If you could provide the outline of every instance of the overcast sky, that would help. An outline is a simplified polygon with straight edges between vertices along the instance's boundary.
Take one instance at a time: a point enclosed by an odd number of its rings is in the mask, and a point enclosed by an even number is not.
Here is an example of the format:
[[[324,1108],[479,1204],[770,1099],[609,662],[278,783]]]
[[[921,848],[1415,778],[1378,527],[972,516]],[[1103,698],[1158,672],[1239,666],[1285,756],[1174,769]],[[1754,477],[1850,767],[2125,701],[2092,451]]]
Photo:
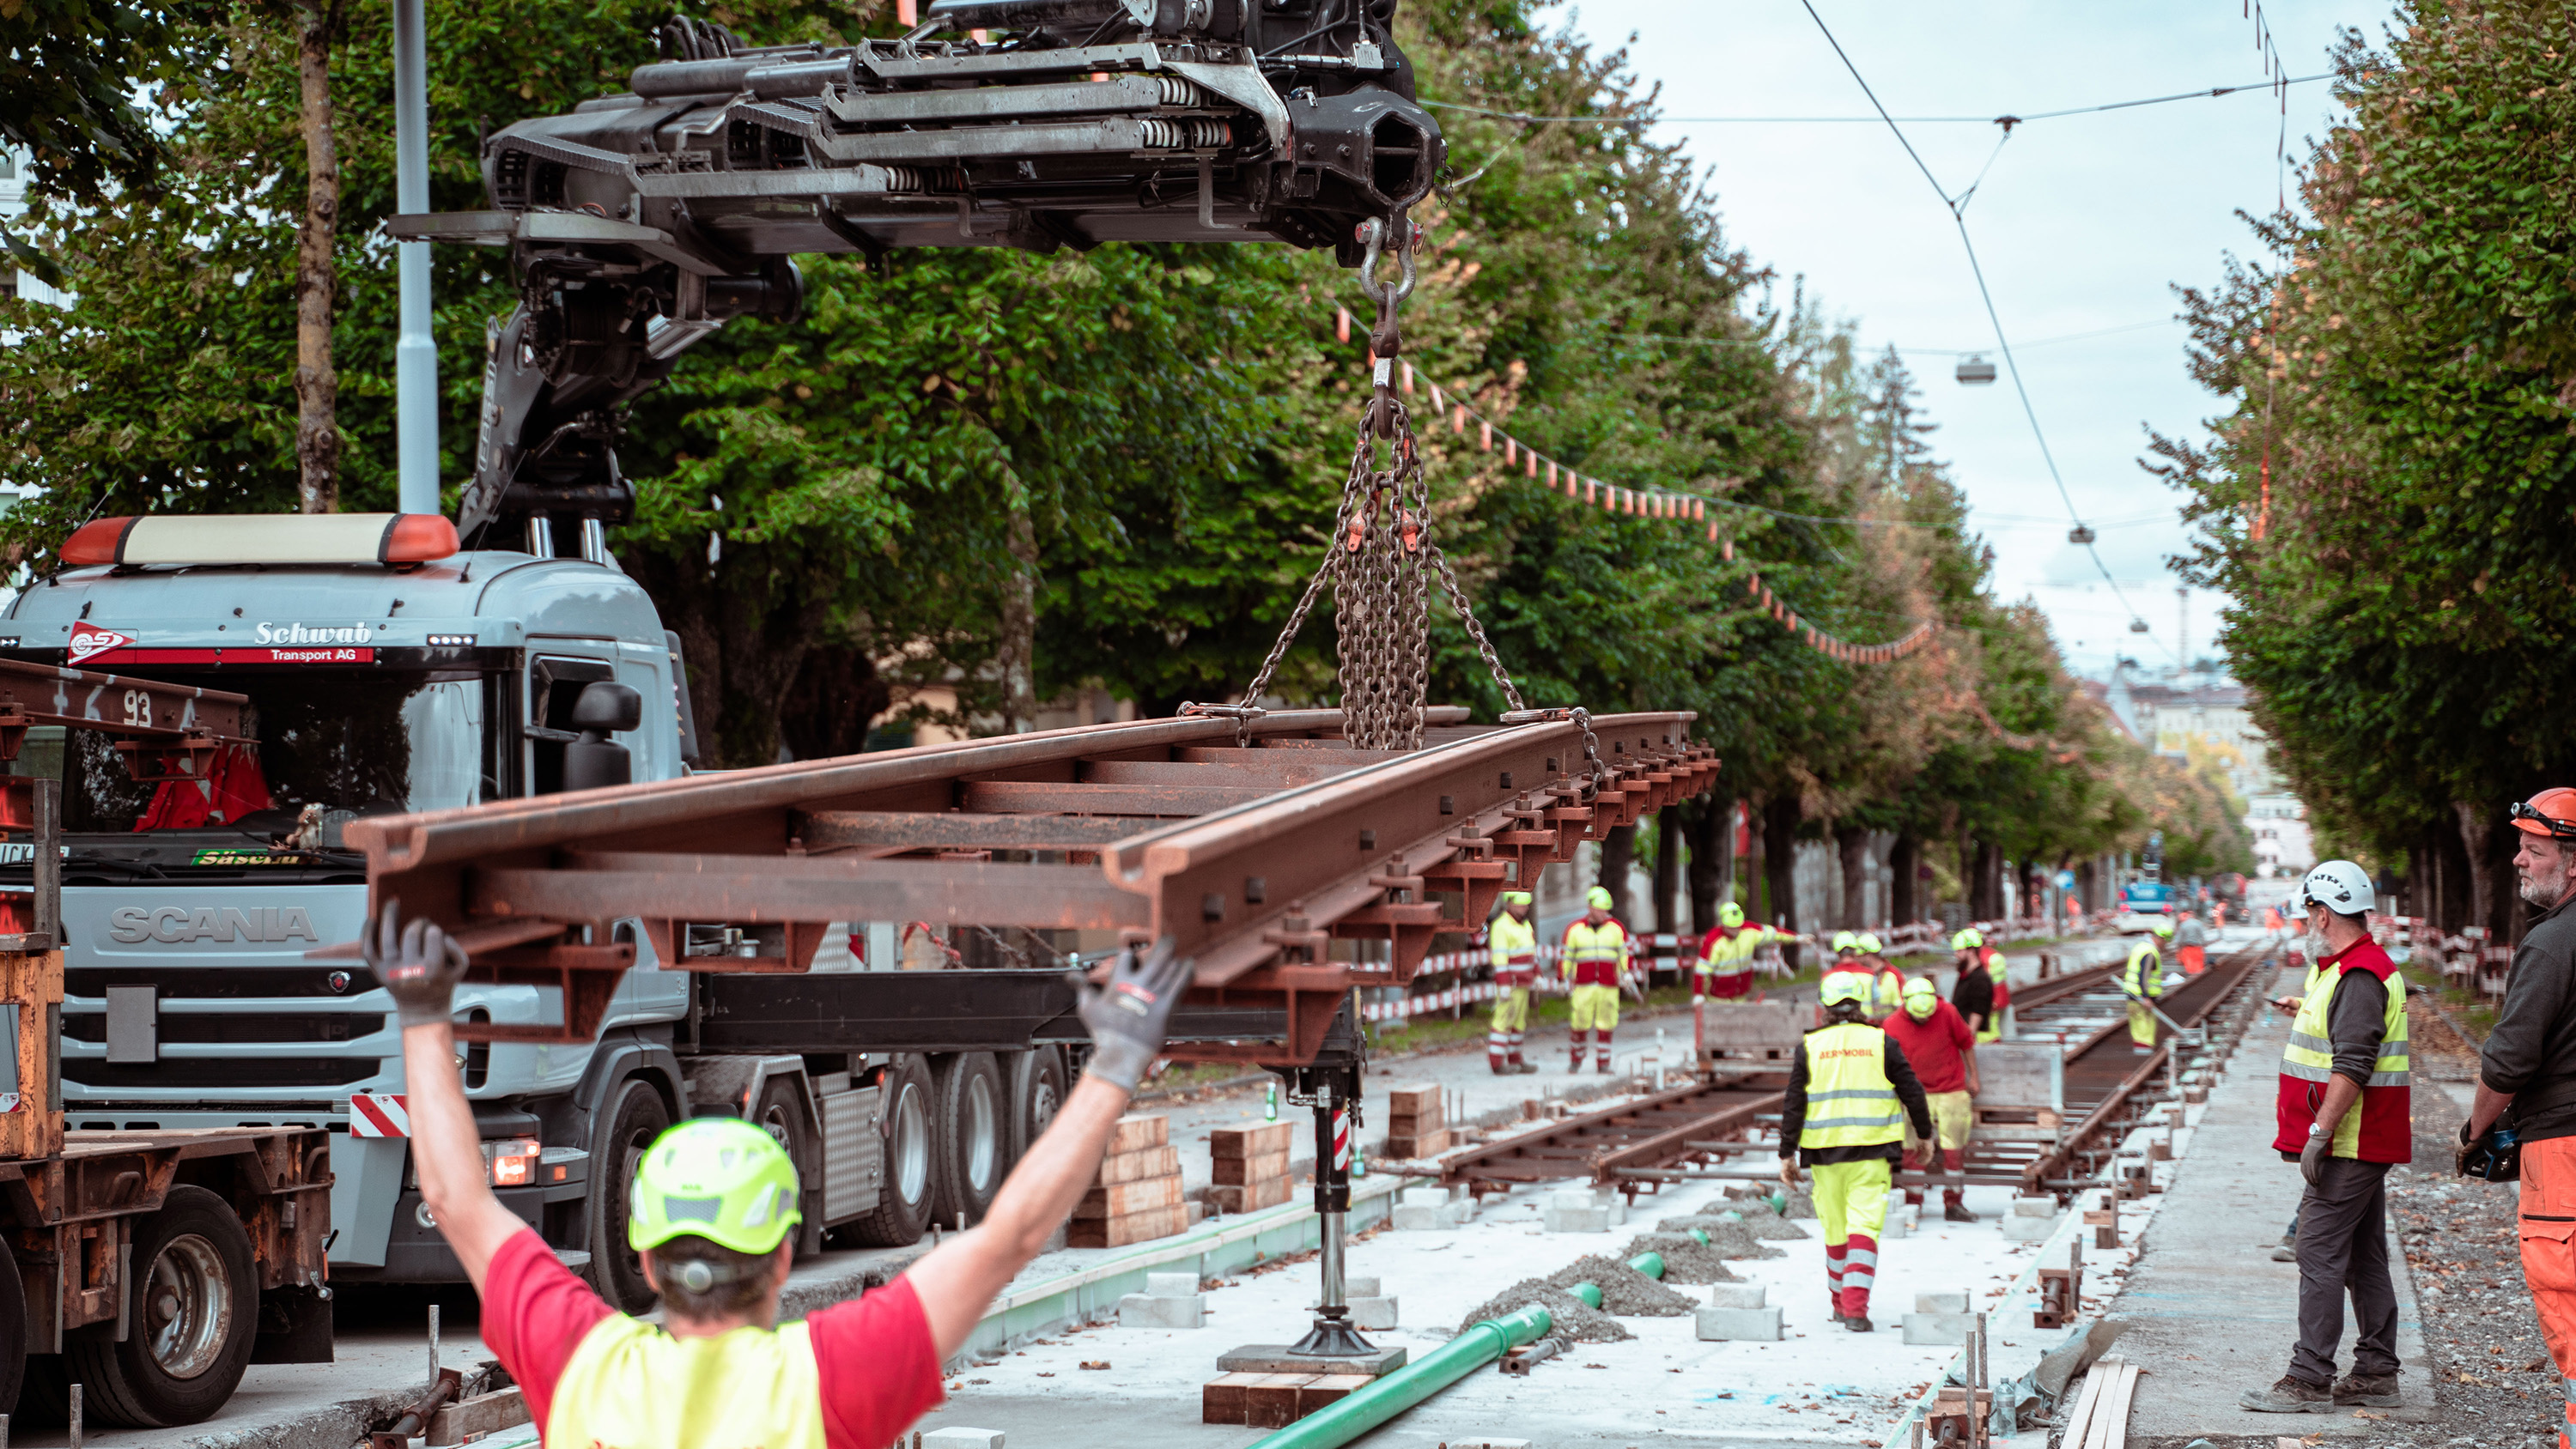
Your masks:
[[[2064,483],[2128,604],[2153,632],[2139,635],[2084,551],[2067,543],[2068,520],[2007,375],[1987,388],[1955,383],[1953,350],[1980,349],[2002,367],[1963,249],[1944,205],[1883,124],[1710,123],[1689,117],[1871,116],[1869,104],[1799,0],[1588,0],[1555,13],[1599,45],[1628,45],[1641,78],[1662,85],[1663,140],[1681,139],[1711,177],[1730,239],[1855,323],[1866,348],[1904,347],[1947,458],[1996,550],[1998,592],[2042,604],[2076,668],[2098,674],[2121,652],[2154,666],[2210,652],[2218,599],[2193,590],[2187,640],[2180,635],[2177,580],[2163,561],[2185,545],[2176,494],[2140,469],[2148,428],[2197,436],[2216,402],[2188,378],[2172,285],[2215,283],[2225,254],[2253,245],[2236,211],[2269,212],[2277,195],[2278,101],[2264,90],[2022,124],[1999,151],[1992,123],[1909,124],[1904,129],[1943,188],[1955,195],[1992,162],[1965,211],[1969,231]],[[1817,9],[1890,113],[1903,117],[2028,114],[2264,80],[2241,0],[2092,0],[2076,5],[2009,0],[1816,0]],[[2338,26],[2360,26],[2376,42],[2391,9],[2375,0],[2281,0],[2263,9],[2288,76],[2322,73]],[[2293,163],[2339,111],[2323,81],[2289,87],[2289,153]]]

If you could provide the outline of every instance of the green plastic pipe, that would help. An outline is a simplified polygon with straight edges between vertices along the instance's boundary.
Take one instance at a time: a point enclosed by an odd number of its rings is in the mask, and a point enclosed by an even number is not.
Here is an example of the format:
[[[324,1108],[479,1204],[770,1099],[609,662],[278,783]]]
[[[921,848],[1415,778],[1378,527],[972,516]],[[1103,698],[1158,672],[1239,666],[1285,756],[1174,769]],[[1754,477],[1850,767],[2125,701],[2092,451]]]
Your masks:
[[[1660,1281],[1665,1272],[1665,1264],[1660,1254],[1648,1252],[1629,1260],[1627,1266],[1649,1278]],[[1590,1307],[1598,1309],[1602,1306],[1603,1296],[1598,1286],[1588,1282],[1577,1282],[1568,1291]],[[1706,1240],[1703,1235],[1700,1240],[1704,1245]]]
[[[1532,1306],[1500,1318],[1478,1322],[1426,1356],[1257,1441],[1250,1449],[1335,1449],[1375,1429],[1510,1350],[1546,1335],[1552,1327],[1552,1318],[1544,1307]]]

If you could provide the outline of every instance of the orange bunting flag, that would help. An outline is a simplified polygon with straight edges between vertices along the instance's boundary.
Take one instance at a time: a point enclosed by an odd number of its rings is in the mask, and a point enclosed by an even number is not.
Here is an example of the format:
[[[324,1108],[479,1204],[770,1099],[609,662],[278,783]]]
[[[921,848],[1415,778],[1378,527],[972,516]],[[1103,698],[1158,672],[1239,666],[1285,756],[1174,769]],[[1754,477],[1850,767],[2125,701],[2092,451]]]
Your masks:
[[[1454,436],[1463,436],[1465,431],[1468,418],[1467,413],[1463,405],[1452,411],[1451,416]]]
[[[1695,521],[1705,519],[1705,500],[1694,500],[1693,511],[1693,517]]]
[[[1492,451],[1493,437],[1493,430],[1490,421],[1479,420],[1480,438],[1479,449],[1488,452]]]
[[[1586,479],[1584,483],[1584,499],[1587,504],[1596,501],[1597,491],[1600,486],[1597,480]]]
[[[1513,464],[1516,460],[1517,442],[1510,435],[1506,434],[1504,442],[1504,459],[1507,466]]]
[[[1525,470],[1526,476],[1534,479],[1539,476],[1538,457],[1534,452],[1527,452],[1526,457],[1526,465]]]
[[[1365,361],[1365,370],[1373,377],[1375,373],[1377,358],[1372,344],[1364,347]]]
[[[1556,487],[1558,467],[1554,461],[1550,460],[1546,465],[1545,484],[1551,491]]]
[[[1401,362],[1400,366],[1401,372],[1401,390],[1407,395],[1412,395],[1415,391],[1414,372],[1410,362]]]
[[[1707,526],[1707,532],[1708,542],[1718,542],[1718,528],[1713,522]],[[1731,558],[1731,545],[1727,556]]]
[[[1347,308],[1337,307],[1337,339],[1344,344],[1350,340],[1351,330],[1351,316]]]
[[[1430,390],[1431,404],[1435,415],[1446,410],[1446,403],[1442,391],[1437,385],[1433,385]]]

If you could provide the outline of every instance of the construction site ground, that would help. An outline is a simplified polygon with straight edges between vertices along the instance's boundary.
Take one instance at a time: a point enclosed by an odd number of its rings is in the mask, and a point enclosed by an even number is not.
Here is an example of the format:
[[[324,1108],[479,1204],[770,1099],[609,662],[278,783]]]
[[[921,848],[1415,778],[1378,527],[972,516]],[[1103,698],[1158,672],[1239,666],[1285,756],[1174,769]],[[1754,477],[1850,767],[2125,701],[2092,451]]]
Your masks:
[[[1485,1436],[1525,1438],[1543,1446],[1638,1445],[1651,1441],[1737,1446],[1901,1443],[1910,1407],[1958,1356],[1953,1348],[1904,1346],[1899,1325],[1918,1291],[1969,1291],[1992,1316],[1998,1373],[2024,1373],[2061,1334],[2029,1328],[2036,1267],[2065,1261],[2078,1219],[2063,1214],[2048,1244],[2007,1243],[1996,1225],[2012,1193],[1982,1186],[1969,1191],[1978,1224],[1930,1223],[1885,1245],[1876,1309],[1879,1332],[1860,1338],[1826,1324],[1821,1238],[1776,1242],[1782,1258],[1734,1262],[1739,1277],[1769,1285],[1790,1337],[1775,1344],[1697,1342],[1691,1316],[1622,1319],[1635,1340],[1579,1347],[1522,1379],[1482,1370],[1380,1432],[1372,1442],[1425,1448]],[[1261,1431],[1199,1424],[1199,1392],[1220,1353],[1241,1344],[1292,1340],[1304,1327],[1316,1288],[1313,1215],[1303,1193],[1282,1209],[1207,1222],[1183,1237],[1112,1250],[1064,1250],[1041,1257],[1007,1291],[987,1341],[950,1379],[950,1401],[922,1425],[997,1428],[1021,1445],[1090,1444],[1113,1414],[1121,1446],[1250,1444]],[[254,1367],[221,1417],[186,1431],[91,1431],[90,1444],[345,1449],[422,1380],[428,1304],[442,1305],[443,1362],[463,1368],[487,1362],[471,1295],[462,1289],[349,1291],[344,1297],[335,1365]],[[1463,1313],[1521,1277],[1542,1276],[1586,1254],[1616,1252],[1657,1219],[1724,1207],[1721,1183],[1680,1184],[1639,1200],[1627,1223],[1607,1234],[1543,1232],[1538,1209],[1558,1184],[1491,1199],[1473,1223],[1448,1230],[1392,1232],[1387,1211],[1405,1181],[1386,1164],[1359,1185],[1350,1273],[1377,1277],[1401,1305],[1400,1327],[1380,1338],[1421,1353],[1453,1334]],[[1479,1043],[1373,1063],[1371,1084],[1436,1083],[1456,1092],[1468,1123],[1518,1121],[1529,1098],[1601,1099],[1649,1085],[1632,1075],[1570,1074],[1560,1027],[1531,1034],[1536,1075],[1494,1077]],[[1115,1327],[1116,1296],[1140,1288],[1142,1271],[1197,1265],[1210,1276],[1207,1327],[1186,1333]],[[1139,1108],[1167,1114],[1192,1187],[1208,1180],[1207,1132],[1263,1116],[1261,1089],[1186,1092]],[[845,1298],[896,1273],[927,1245],[909,1249],[829,1251],[797,1266],[788,1301],[790,1316]],[[1689,1047],[1687,1011],[1623,1022],[1617,1048],[1623,1070],[1656,1053],[1656,1028],[1676,1072]],[[2087,1250],[2088,1308],[2116,1286],[2134,1250]],[[2269,1098],[2274,1041],[2240,1060],[2226,1090]],[[2069,965],[2115,958],[2116,941],[2065,943]],[[23,1426],[11,1438],[23,1446],[67,1443],[62,1431]],[[2125,1242],[2171,1195],[2128,1206]],[[2037,954],[2015,954],[2016,978],[2035,976]],[[503,1449],[533,1432],[504,1433],[484,1442]],[[2187,1168],[2196,1132],[2177,1141]],[[2265,1168],[2288,1191],[2295,1172]]]

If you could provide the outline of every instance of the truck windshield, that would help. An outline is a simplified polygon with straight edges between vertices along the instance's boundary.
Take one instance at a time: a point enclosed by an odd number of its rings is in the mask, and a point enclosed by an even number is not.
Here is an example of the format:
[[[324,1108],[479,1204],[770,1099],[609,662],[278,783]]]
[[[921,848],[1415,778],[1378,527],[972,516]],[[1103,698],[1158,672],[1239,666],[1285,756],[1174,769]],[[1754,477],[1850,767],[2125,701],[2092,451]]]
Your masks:
[[[154,670],[150,676],[246,694],[245,731],[257,744],[219,752],[205,778],[151,784],[134,782],[112,736],[94,730],[32,729],[14,772],[62,779],[66,833],[99,835],[208,830],[280,843],[305,826],[304,846],[338,846],[340,825],[350,817],[465,806],[495,796],[487,735],[493,677],[407,671],[194,672]]]

